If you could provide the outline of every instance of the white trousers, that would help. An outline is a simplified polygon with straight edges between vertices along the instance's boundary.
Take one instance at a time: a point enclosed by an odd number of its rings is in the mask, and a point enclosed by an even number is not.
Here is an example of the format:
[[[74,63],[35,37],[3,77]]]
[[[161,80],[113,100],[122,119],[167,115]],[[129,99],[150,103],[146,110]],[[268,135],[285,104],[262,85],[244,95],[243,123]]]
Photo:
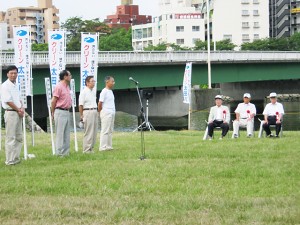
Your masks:
[[[233,133],[234,135],[238,135],[239,133],[239,129],[240,127],[247,128],[247,135],[253,135],[254,121],[253,119],[248,121],[248,119],[240,119],[239,121],[235,120],[233,123]]]
[[[22,123],[22,119],[18,114],[16,111],[6,111],[4,115],[6,131],[5,148],[6,155],[6,159],[5,163],[8,165],[11,164],[15,164],[19,162],[20,160],[20,155],[22,147],[23,140]]]
[[[96,142],[98,126],[98,111],[96,110],[84,110],[83,113],[84,130],[83,145],[83,151],[84,153],[88,153],[93,151],[93,148]]]
[[[113,149],[112,144],[112,136],[114,127],[115,113],[106,112],[102,110],[101,110],[100,114],[101,124],[100,144],[100,146],[99,150],[108,150]]]

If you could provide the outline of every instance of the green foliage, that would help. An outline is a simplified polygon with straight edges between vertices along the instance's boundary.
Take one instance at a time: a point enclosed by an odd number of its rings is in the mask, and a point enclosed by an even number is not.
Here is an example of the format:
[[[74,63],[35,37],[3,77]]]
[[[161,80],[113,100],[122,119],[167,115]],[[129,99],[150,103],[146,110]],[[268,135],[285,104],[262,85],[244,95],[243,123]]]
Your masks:
[[[100,41],[99,46],[101,51],[131,51],[133,50],[132,45],[132,31],[130,28],[127,32],[127,30],[123,28],[119,28],[117,29],[113,29],[111,33],[106,35],[102,35],[100,38]]]
[[[234,50],[234,49],[236,46],[228,39],[224,40],[218,41],[216,43],[216,50],[222,51],[227,50]],[[207,41],[205,41],[197,40],[195,44],[194,50],[207,50]],[[214,48],[214,44],[212,41],[210,44],[210,49],[213,50]]]
[[[37,156],[33,159],[28,159],[15,166],[4,166],[5,151],[0,151],[0,194],[1,198],[0,211],[0,224],[167,224],[298,224],[300,220],[299,207],[299,197],[300,145],[299,132],[284,132],[284,137],[279,139],[256,138],[248,139],[244,134],[238,139],[226,138],[219,142],[220,131],[216,131],[216,138],[211,141],[200,141],[204,131],[168,131],[164,132],[145,132],[146,150],[146,161],[138,160],[140,153],[140,133],[114,133],[114,151],[98,152],[91,154],[84,154],[80,151],[74,152],[73,132],[71,143],[71,153],[69,157],[63,158],[52,156],[50,134],[36,134],[35,147],[29,146],[28,152]],[[82,133],[78,132],[79,146],[82,146]],[[30,144],[30,134],[26,142]],[[99,147],[98,140],[95,149]]]
[[[150,46],[144,48],[145,51],[167,51],[169,49],[172,51],[180,51],[191,50],[190,48],[183,46],[177,45],[173,43],[161,43],[155,46],[151,45],[148,45]]]
[[[241,47],[241,50],[260,51],[300,51],[300,33],[295,33],[294,35],[288,38],[270,38],[262,39],[247,43],[243,43]]]
[[[91,33],[97,32],[102,33],[106,33],[106,34],[111,32],[110,28],[105,24],[99,21],[99,19],[88,20],[84,20],[80,17],[73,17],[66,20],[66,22],[62,24],[62,28],[67,30],[67,50],[70,51],[80,51],[81,49],[81,32],[93,32]]]
[[[48,51],[48,44],[47,43],[39,44],[34,44],[36,43],[32,44],[32,51]]]

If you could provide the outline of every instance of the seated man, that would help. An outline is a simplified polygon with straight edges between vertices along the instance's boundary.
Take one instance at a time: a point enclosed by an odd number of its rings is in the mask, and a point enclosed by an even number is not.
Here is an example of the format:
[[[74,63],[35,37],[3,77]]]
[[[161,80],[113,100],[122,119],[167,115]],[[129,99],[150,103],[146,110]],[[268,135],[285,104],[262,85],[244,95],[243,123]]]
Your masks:
[[[239,133],[239,129],[241,126],[247,128],[247,137],[251,137],[253,136],[254,118],[256,114],[256,108],[254,104],[250,103],[251,99],[251,95],[249,93],[245,93],[243,97],[243,103],[239,103],[235,111],[236,114],[236,118],[234,122],[233,123],[233,137],[236,138],[237,138]]]
[[[267,137],[274,137],[270,130],[270,125],[275,125],[276,127],[276,136],[277,138],[279,134],[281,129],[281,123],[284,112],[283,106],[281,103],[277,102],[277,94],[273,92],[271,93],[270,94],[270,103],[267,104],[263,112],[264,118],[264,122],[263,127],[266,132]]]
[[[222,97],[221,95],[217,95],[216,97],[215,95],[215,100],[216,106],[211,107],[209,116],[208,121],[208,139],[211,140],[213,135],[214,128],[217,127],[221,127],[222,131],[222,136],[219,138],[221,139],[226,135],[229,129],[230,115],[229,109],[227,106],[223,106],[222,103]]]

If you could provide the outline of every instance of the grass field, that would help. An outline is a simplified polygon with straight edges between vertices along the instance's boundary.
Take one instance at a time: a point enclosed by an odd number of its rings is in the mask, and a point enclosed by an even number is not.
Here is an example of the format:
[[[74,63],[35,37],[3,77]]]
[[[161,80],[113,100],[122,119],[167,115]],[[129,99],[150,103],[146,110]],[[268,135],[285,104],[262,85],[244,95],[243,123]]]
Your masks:
[[[245,137],[235,140],[225,138],[224,140],[202,141],[203,132],[188,131],[146,132],[146,160],[142,161],[138,159],[140,155],[140,133],[114,133],[114,150],[85,155],[80,152],[75,153],[73,146],[70,157],[60,158],[52,156],[50,138],[49,134],[36,134],[36,146],[29,148],[29,153],[34,153],[36,158],[25,161],[15,166],[4,166],[4,151],[0,151],[0,224],[256,224],[300,224],[300,132],[286,132],[282,139],[249,139]],[[79,141],[83,137],[79,134]],[[30,135],[27,140],[30,144]]]

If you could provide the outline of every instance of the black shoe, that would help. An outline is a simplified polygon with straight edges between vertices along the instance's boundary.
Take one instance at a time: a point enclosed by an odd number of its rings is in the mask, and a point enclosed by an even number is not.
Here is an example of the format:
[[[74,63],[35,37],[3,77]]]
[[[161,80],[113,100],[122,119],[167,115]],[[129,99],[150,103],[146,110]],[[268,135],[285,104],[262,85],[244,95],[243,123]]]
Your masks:
[[[274,136],[277,138],[279,138],[279,135]]]

